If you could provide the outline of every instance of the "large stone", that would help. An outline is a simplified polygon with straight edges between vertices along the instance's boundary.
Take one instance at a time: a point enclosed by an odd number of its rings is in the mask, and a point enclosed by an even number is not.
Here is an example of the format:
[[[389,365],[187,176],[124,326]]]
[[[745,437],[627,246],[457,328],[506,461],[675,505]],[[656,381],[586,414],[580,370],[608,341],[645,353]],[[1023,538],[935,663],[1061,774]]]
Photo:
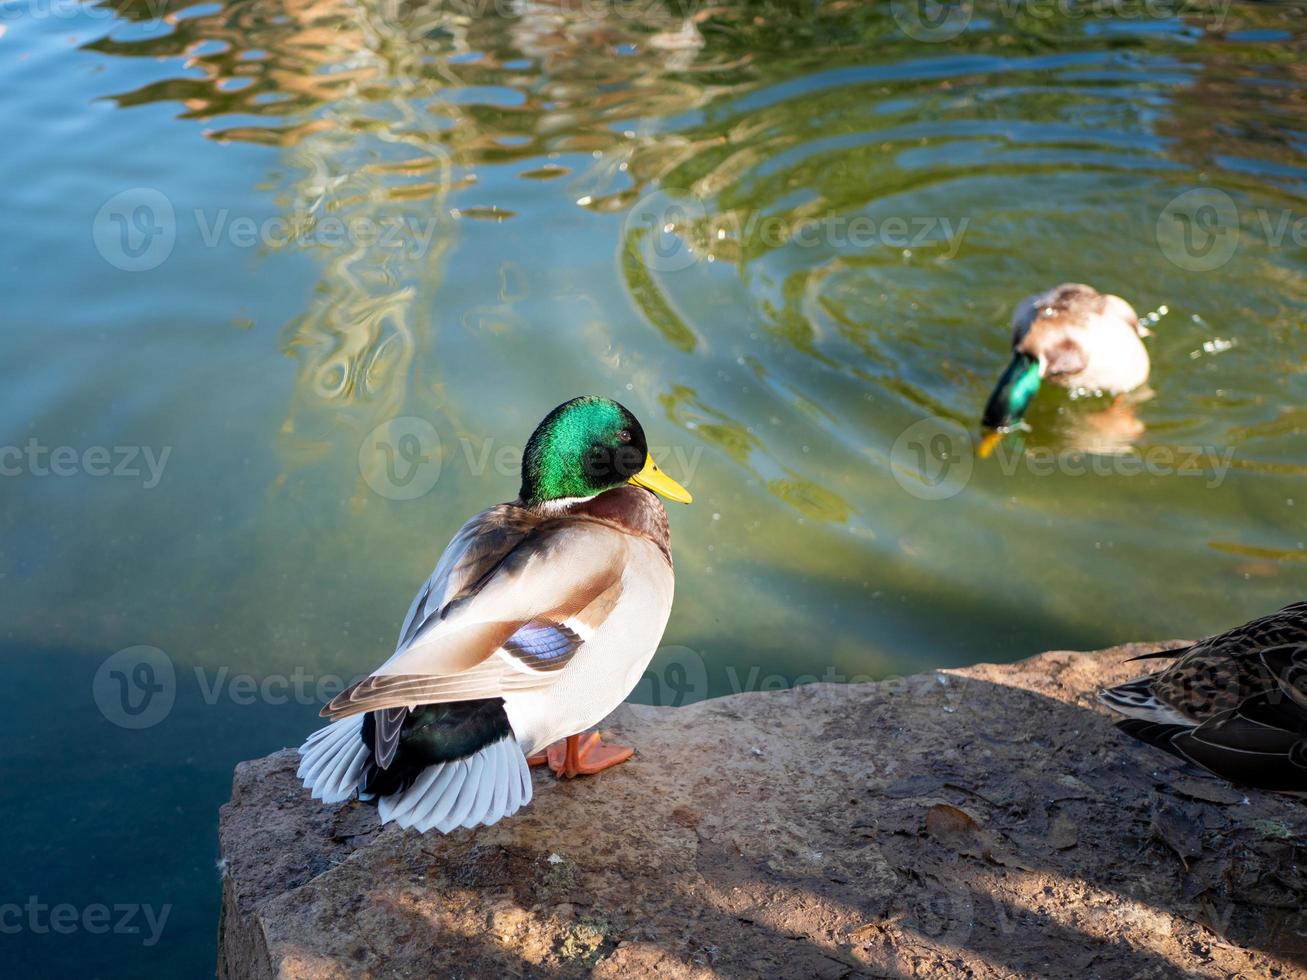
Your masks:
[[[1307,881],[1301,843],[1307,839],[1307,808],[1295,800],[1234,789],[1118,733],[1092,699],[1096,687],[1140,672],[1122,660],[1146,648],[1125,647],[1091,654],[1052,652],[1012,665],[984,665],[865,685],[813,685],[782,692],[742,694],[681,708],[622,707],[604,726],[605,735],[637,746],[635,760],[595,777],[564,782],[537,771],[535,800],[526,810],[494,827],[442,836],[379,828],[374,808],[355,802],[329,807],[312,800],[295,779],[296,757],[290,749],[238,767],[220,829],[225,875],[219,977],[659,977],[1030,976],[1123,977],[1307,975]]]

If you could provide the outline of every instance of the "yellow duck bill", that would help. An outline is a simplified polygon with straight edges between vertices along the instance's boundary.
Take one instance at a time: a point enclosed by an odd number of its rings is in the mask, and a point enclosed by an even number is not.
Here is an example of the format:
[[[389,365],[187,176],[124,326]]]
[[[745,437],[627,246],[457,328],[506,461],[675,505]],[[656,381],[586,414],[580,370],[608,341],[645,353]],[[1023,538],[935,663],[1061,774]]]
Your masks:
[[[690,504],[693,499],[691,494],[682,486],[659,469],[652,456],[648,455],[641,471],[630,478],[628,482],[633,485],[641,487],[677,503]]]

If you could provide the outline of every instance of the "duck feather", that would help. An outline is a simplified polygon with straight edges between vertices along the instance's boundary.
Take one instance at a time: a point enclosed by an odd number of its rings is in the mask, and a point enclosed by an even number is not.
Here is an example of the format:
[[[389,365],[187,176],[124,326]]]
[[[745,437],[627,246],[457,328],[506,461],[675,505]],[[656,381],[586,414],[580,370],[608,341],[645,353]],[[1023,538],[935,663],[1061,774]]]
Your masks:
[[[1302,601],[1179,651],[1161,651],[1144,657],[1178,655],[1174,663],[1160,671],[1100,691],[1100,702],[1126,717],[1116,724],[1127,734],[1172,753],[1230,781],[1293,795],[1307,795],[1307,604]]]

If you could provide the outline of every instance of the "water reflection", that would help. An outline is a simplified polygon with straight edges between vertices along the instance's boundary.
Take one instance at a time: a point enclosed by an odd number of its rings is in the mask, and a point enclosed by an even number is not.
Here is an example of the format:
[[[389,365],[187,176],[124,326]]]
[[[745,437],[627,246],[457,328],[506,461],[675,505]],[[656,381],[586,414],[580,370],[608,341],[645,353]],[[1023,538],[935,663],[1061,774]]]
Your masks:
[[[456,235],[447,200],[456,180],[446,147],[428,129],[425,108],[414,95],[420,59],[402,35],[397,40],[388,36],[391,20],[361,17],[356,37],[361,46],[349,59],[349,71],[366,75],[374,95],[353,91],[324,107],[314,125],[300,127],[285,152],[286,172],[292,176],[285,196],[292,214],[308,226],[310,239],[336,229],[319,284],[304,314],[282,330],[282,348],[300,362],[298,398],[281,430],[288,462],[334,451],[340,442],[357,444],[369,429],[402,413],[409,400],[415,360],[434,361],[436,339],[425,328],[425,308],[439,291],[442,257]],[[365,502],[369,473],[364,469],[356,500]]]
[[[1261,334],[1300,348],[1297,316],[1307,303],[1303,256],[1248,233],[1235,265],[1249,307],[1236,308],[1218,286],[1158,250],[1158,217],[1177,194],[1212,179],[1238,198],[1246,225],[1262,210],[1295,207],[1303,188],[1301,40],[1294,32],[1275,45],[1238,43],[1240,30],[1290,26],[1283,10],[1239,4],[1227,16],[1193,3],[1164,18],[1141,11],[1110,21],[1076,12],[979,4],[970,28],[947,46],[912,39],[885,5],[774,2],[707,5],[506,0],[498,4],[328,0],[297,4],[229,3],[171,12],[166,33],[133,40],[102,39],[87,46],[106,55],[184,59],[182,75],[114,95],[120,106],[175,101],[215,139],[280,147],[278,198],[290,220],[318,227],[329,218],[401,229],[402,249],[354,237],[346,247],[322,250],[321,281],[305,312],[282,331],[282,347],[300,362],[297,394],[281,432],[288,470],[343,453],[377,422],[407,411],[440,413],[463,430],[476,407],[463,373],[500,338],[528,338],[541,364],[569,360],[576,337],[550,334],[526,310],[564,301],[586,311],[588,337],[602,339],[593,364],[622,382],[628,369],[676,428],[786,511],[871,541],[915,506],[889,480],[888,446],[925,414],[970,425],[1003,358],[1010,303],[1044,281],[1091,280],[1143,307],[1173,306],[1154,343],[1156,398],[1108,403],[1049,397],[1036,406],[1025,447],[1113,455],[1184,441],[1236,446],[1266,430],[1267,385],[1302,389],[1302,371],[1244,344],[1195,371],[1179,352],[1203,347],[1211,334]],[[623,315],[607,292],[587,280],[539,285],[539,268],[571,233],[612,244],[612,276],[642,324],[629,330],[608,325]],[[495,258],[496,291],[465,298],[449,280],[449,258],[482,221],[505,231],[476,245]],[[1012,493],[983,470],[968,489],[983,512]],[[1206,501],[1180,492],[1169,503],[1199,520]],[[945,573],[960,587],[980,566],[964,561]],[[146,18],[146,6],[117,0],[123,18]]]

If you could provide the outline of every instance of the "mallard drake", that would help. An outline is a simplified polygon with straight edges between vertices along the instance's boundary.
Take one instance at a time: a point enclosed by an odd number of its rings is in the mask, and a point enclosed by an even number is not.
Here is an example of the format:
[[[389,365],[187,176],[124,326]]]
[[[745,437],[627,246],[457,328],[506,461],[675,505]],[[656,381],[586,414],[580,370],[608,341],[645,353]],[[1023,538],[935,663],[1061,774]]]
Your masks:
[[[1307,602],[1301,602],[1184,649],[1151,653],[1135,659],[1175,657],[1177,661],[1159,672],[1102,690],[1098,699],[1108,707],[1127,717],[1116,724],[1125,732],[1198,765],[1231,782],[1277,792],[1307,797]]]
[[[1005,429],[1020,422],[1044,379],[1070,389],[1122,394],[1147,382],[1151,362],[1141,339],[1150,335],[1129,303],[1115,295],[1102,294],[1089,285],[1068,282],[1020,302],[1013,314],[1013,357],[985,406],[982,425],[994,429]]]
[[[674,580],[667,516],[656,494],[687,504],[691,494],[655,466],[641,425],[628,409],[609,399],[590,396],[570,400],[550,412],[534,431],[524,451],[519,499],[484,510],[459,529],[408,610],[394,655],[370,675],[338,695],[321,712],[333,722],[302,745],[299,776],[315,798],[337,803],[355,794],[377,801],[380,819],[421,830],[491,825],[529,802],[533,792],[527,762],[548,763],[560,777],[597,772],[630,758],[632,749],[602,745],[597,735],[579,736],[611,712],[637,684],[657,647],[671,611]]]

